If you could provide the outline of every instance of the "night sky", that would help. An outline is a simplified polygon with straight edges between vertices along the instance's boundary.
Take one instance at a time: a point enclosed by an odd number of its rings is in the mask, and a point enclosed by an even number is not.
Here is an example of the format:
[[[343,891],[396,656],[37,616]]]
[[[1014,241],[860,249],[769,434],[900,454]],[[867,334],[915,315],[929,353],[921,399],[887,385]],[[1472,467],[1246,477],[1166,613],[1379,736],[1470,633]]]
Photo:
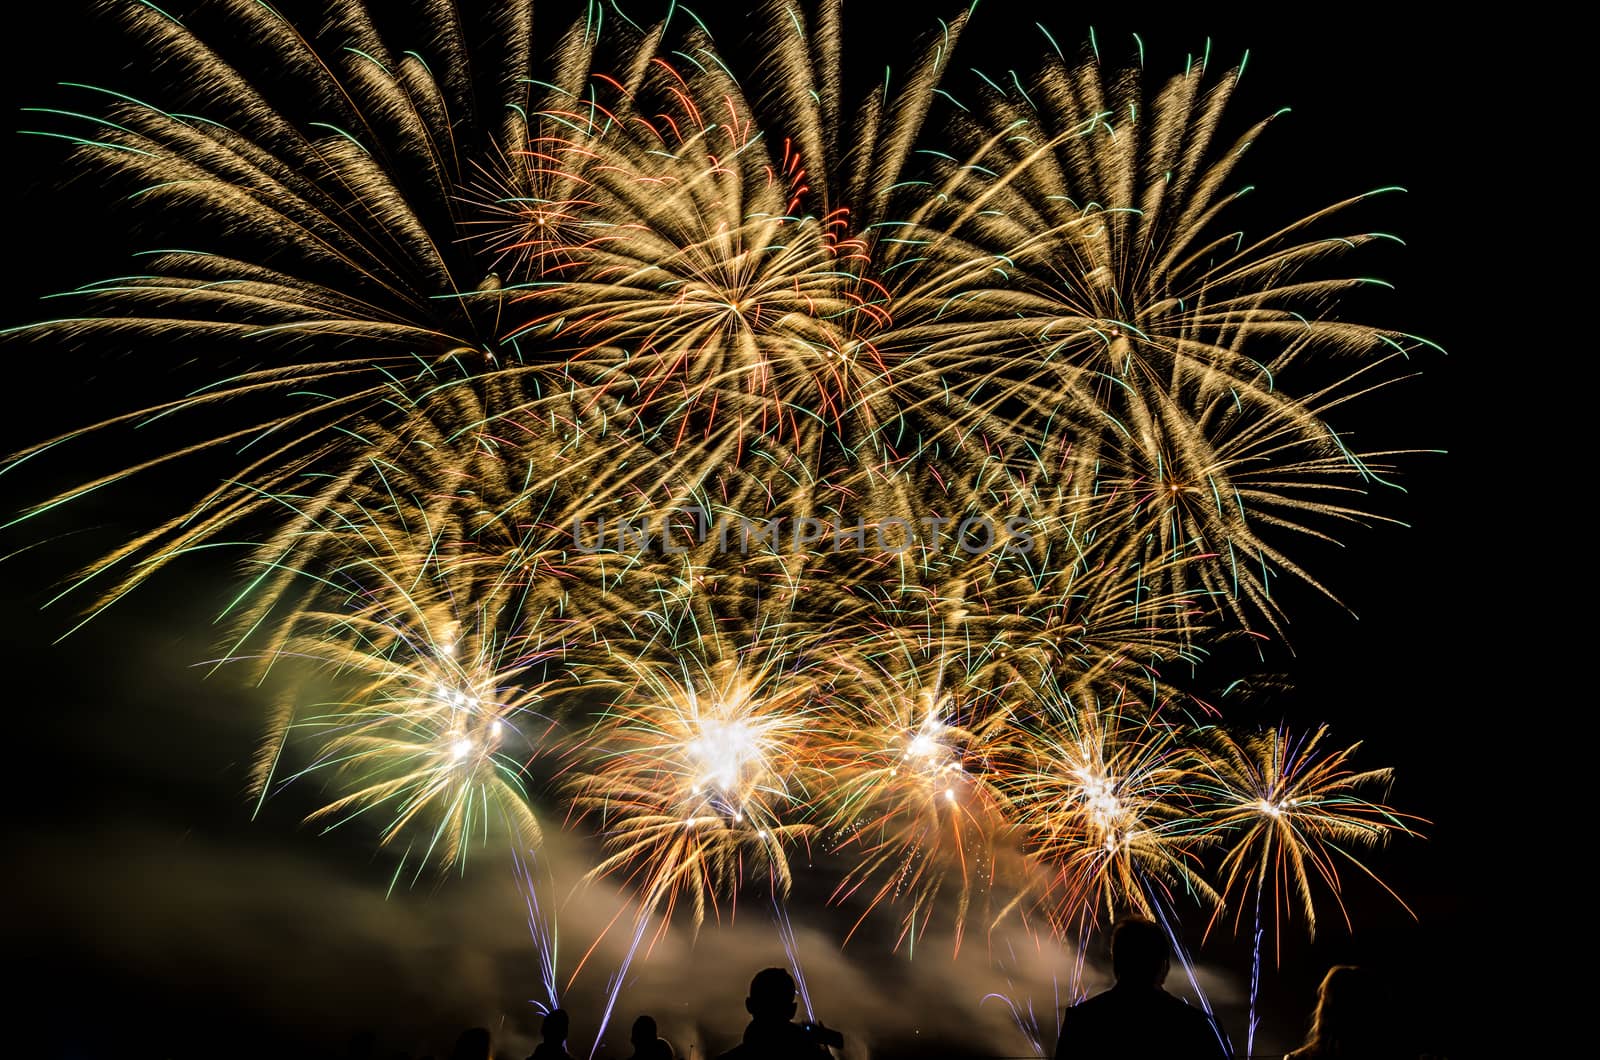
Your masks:
[[[355,1027],[377,1027],[386,1049],[442,1053],[460,1026],[490,1025],[509,1057],[531,1050],[533,958],[508,872],[486,853],[461,877],[424,880],[384,898],[393,863],[357,831],[324,836],[299,823],[319,793],[289,793],[252,819],[244,772],[262,729],[264,695],[225,671],[207,677],[219,632],[209,623],[230,589],[228,559],[197,561],[169,571],[106,616],[55,644],[76,619],[68,606],[40,609],[62,577],[109,543],[170,513],[177,486],[161,477],[0,537],[0,615],[14,767],[6,772],[12,914],[4,919],[13,969],[23,973],[22,1020],[54,1039],[40,1056],[293,1055],[336,1050]],[[1093,23],[1103,56],[1133,58],[1132,31],[1145,39],[1148,70],[1173,73],[1207,42],[1224,62],[1251,53],[1230,113],[1239,123],[1290,106],[1240,176],[1259,188],[1244,217],[1282,221],[1339,198],[1389,184],[1409,190],[1362,205],[1349,224],[1399,234],[1408,246],[1364,249],[1350,267],[1396,285],[1353,303],[1348,316],[1424,335],[1450,352],[1415,357],[1418,374],[1341,421],[1369,443],[1449,452],[1404,458],[1403,487],[1374,501],[1377,512],[1409,525],[1342,531],[1343,546],[1298,554],[1350,610],[1286,585],[1292,652],[1274,644],[1263,660],[1222,654],[1195,680],[1214,688],[1245,671],[1281,674],[1293,687],[1229,709],[1229,722],[1332,722],[1339,741],[1366,740],[1359,762],[1398,769],[1390,803],[1430,820],[1425,841],[1399,841],[1372,861],[1419,915],[1415,921],[1373,885],[1348,876],[1353,937],[1329,904],[1315,945],[1287,933],[1281,968],[1264,970],[1265,1051],[1289,1047],[1303,1030],[1316,982],[1331,962],[1370,964],[1400,988],[1421,1044],[1455,1057],[1474,1051],[1453,970],[1477,965],[1497,930],[1482,917],[1484,796],[1468,787],[1477,706],[1497,693],[1476,634],[1503,591],[1488,555],[1495,535],[1463,531],[1481,519],[1476,493],[1503,425],[1484,429],[1494,338],[1480,325],[1490,241],[1504,206],[1483,141],[1507,121],[1499,81],[1481,66],[1499,46],[1493,25],[1395,18],[1395,6],[1297,8],[1272,17],[1059,6],[1043,18],[1059,41],[1076,46]],[[1020,1044],[1000,1009],[977,998],[1004,985],[971,950],[957,963],[933,932],[913,958],[859,938],[841,955],[834,943],[841,918],[808,901],[828,885],[800,878],[795,916],[820,1017],[881,1055],[922,1042],[1003,1054]],[[11,265],[1,321],[10,326],[55,314],[40,296],[129,270],[127,250],[147,245],[93,181],[67,173],[65,144],[8,133],[5,202]],[[694,942],[677,929],[637,971],[609,1038],[620,1056],[633,1012],[649,1009],[684,1042],[698,1019],[713,1053],[738,1033],[749,972],[783,958],[759,898]],[[161,350],[55,350],[9,343],[3,452],[171,390]],[[44,124],[18,107],[61,105],[60,80],[138,86],[149,72],[79,0],[60,0],[9,31],[5,122],[14,130]],[[962,42],[955,68],[1026,69],[1045,46],[1031,27],[1043,6],[988,0]],[[915,3],[847,13],[847,35],[880,66],[944,5]],[[1242,941],[1212,939],[1198,957],[1236,1041],[1243,1039],[1242,997],[1250,959]],[[0,478],[0,507],[12,512],[79,476],[70,460]],[[565,947],[580,953],[617,902],[603,885],[573,902]],[[737,9],[696,4],[728,50],[742,37]],[[588,856],[574,837],[555,836],[558,871],[575,877]],[[589,1042],[595,1014],[574,996],[575,1045]],[[1020,978],[1050,974],[1048,959],[1023,955],[1013,963]]]

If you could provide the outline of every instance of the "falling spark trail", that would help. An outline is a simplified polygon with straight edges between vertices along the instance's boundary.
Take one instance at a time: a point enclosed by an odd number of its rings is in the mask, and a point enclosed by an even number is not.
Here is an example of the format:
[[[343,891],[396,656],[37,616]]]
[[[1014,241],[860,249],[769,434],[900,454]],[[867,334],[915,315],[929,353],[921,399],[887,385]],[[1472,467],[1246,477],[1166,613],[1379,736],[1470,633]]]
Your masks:
[[[1026,1012],[1019,1006],[1016,987],[1008,971],[1006,982],[1008,993],[990,992],[979,1001],[997,1000],[1006,1005],[1019,1031],[1029,1043],[1033,1056],[1048,1057],[1052,1048],[1059,1041],[1062,1010],[1059,978],[1052,969],[1052,1002],[1053,1030],[1047,1038],[1037,1012],[1032,994],[1026,994]],[[1015,952],[1011,951],[1012,962],[1016,961]],[[1000,965],[996,970],[1003,970],[1004,966]],[[1007,949],[1012,950],[1008,940]]]
[[[607,998],[589,1055],[589,1060],[593,1059],[601,1043],[619,995],[650,919],[651,905],[647,903],[642,903],[640,909],[632,939],[624,958],[608,984]]]
[[[530,851],[526,861],[513,849],[514,872],[525,902],[528,928],[539,966],[538,971],[545,993],[544,999],[531,1001],[543,1015],[560,1006],[556,972],[558,949],[556,928],[553,917],[547,916],[538,896],[534,869],[538,856]]]
[[[1252,1055],[1254,1038],[1259,1024],[1258,1003],[1263,932],[1262,919],[1262,900],[1264,887],[1257,884],[1254,907],[1254,922],[1247,1033],[1247,1043],[1246,1056]]]
[[[809,991],[798,953],[798,943],[785,905],[775,893],[772,898],[775,919],[798,990],[806,1011],[808,1020],[815,1021],[814,1011]]]
[[[1149,904],[1156,912],[1161,925],[1167,934],[1173,950],[1198,1001],[1225,1055],[1233,1055],[1232,1045],[1215,1016],[1209,1000],[1199,985],[1192,960],[1165,908],[1165,903],[1158,897]]]

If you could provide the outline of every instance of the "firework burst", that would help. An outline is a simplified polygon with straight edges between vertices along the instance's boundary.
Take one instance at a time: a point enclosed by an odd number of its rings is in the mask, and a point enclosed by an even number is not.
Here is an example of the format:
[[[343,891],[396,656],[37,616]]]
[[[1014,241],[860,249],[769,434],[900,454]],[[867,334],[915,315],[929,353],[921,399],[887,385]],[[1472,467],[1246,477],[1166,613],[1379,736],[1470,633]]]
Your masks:
[[[1299,737],[1281,727],[1240,738],[1216,730],[1209,753],[1203,756],[1204,817],[1208,829],[1218,834],[1227,849],[1218,870],[1223,897],[1206,928],[1209,934],[1231,901],[1234,912],[1233,929],[1237,934],[1246,906],[1254,909],[1247,1051],[1252,1047],[1258,1024],[1257,1014],[1265,912],[1271,912],[1275,961],[1281,961],[1283,925],[1299,911],[1312,938],[1316,930],[1315,880],[1330,893],[1349,927],[1338,869],[1341,862],[1353,865],[1394,895],[1352,851],[1384,845],[1394,834],[1416,835],[1409,817],[1361,795],[1362,790],[1389,786],[1391,769],[1354,770],[1349,763],[1360,744],[1338,749],[1321,748],[1328,731],[1326,725]]]
[[[614,701],[599,716],[583,747],[584,762],[565,782],[577,809],[595,814],[607,854],[590,875],[623,874],[646,908],[662,908],[668,915],[680,897],[688,897],[696,924],[751,876],[764,877],[775,894],[784,893],[791,880],[786,848],[812,831],[803,820],[810,766],[806,738],[819,690],[817,681],[784,656],[782,641],[758,643],[707,657],[706,649],[723,644],[717,637],[688,646],[668,642],[668,651],[619,656]]]
[[[841,696],[825,725],[834,735],[825,752],[827,784],[817,806],[835,851],[849,860],[834,896],[840,901],[864,895],[863,919],[882,903],[897,905],[902,912],[901,941],[911,941],[932,922],[940,893],[955,893],[956,949],[974,899],[989,909],[995,892],[1003,892],[1008,819],[987,759],[988,729],[998,715],[982,690],[967,683],[962,657],[930,653],[927,641],[885,636],[860,653],[861,672],[850,676],[848,695]]]
[[[1342,748],[1325,748],[1326,725],[1304,735],[1277,727],[1240,738],[1219,730],[1215,732],[1215,750],[1204,758],[1203,782],[1208,827],[1221,835],[1228,849],[1219,869],[1222,895],[1232,903],[1236,930],[1250,891],[1267,895],[1277,930],[1298,912],[1311,936],[1316,933],[1316,892],[1319,886],[1334,900],[1348,927],[1339,866],[1352,866],[1377,879],[1352,851],[1382,846],[1396,835],[1414,835],[1413,819],[1363,795],[1362,791],[1387,787],[1393,778],[1390,768],[1357,770],[1350,763],[1360,743]]]
[[[1058,930],[1078,937],[1122,913],[1131,911],[1153,918],[1183,897],[1214,903],[1218,895],[1202,877],[1200,855],[1209,838],[1194,825],[1195,780],[1190,752],[1173,722],[1114,691],[1106,700],[1049,695],[1014,718],[1017,765],[1008,778],[1016,813],[1025,828],[1024,846],[1040,873],[1038,903]]]
[[[1389,237],[1342,228],[1359,195],[1248,238],[1234,228],[1238,165],[1268,123],[1223,135],[1238,70],[1216,75],[1199,62],[1168,81],[1050,55],[1036,73],[959,95],[944,85],[966,14],[926,37],[905,74],[848,96],[841,2],[761,7],[753,57],[720,51],[701,20],[675,11],[651,27],[595,13],[536,50],[531,3],[423,3],[406,12],[343,1],[314,29],[261,4],[219,0],[177,17],[133,0],[114,5],[132,42],[159,54],[180,81],[160,104],[98,89],[93,132],[70,135],[79,165],[133,191],[175,249],[143,255],[139,273],[75,291],[80,312],[22,330],[33,343],[133,342],[185,364],[168,399],[37,445],[18,461],[141,425],[163,441],[31,509],[23,519],[174,463],[207,467],[182,509],[86,566],[74,583],[94,614],[182,555],[237,544],[250,570],[231,607],[229,657],[291,674],[254,774],[260,796],[309,774],[337,789],[318,820],[370,819],[407,864],[460,863],[474,838],[502,828],[521,852],[538,840],[537,801],[564,803],[604,848],[589,877],[617,879],[638,903],[630,951],[685,902],[695,924],[764,885],[794,951],[784,907],[798,849],[841,867],[835,900],[898,914],[905,942],[952,908],[957,931],[1021,910],[1075,943],[1123,910],[1170,920],[1187,901],[1239,918],[1248,902],[1313,929],[1319,890],[1344,907],[1338,869],[1411,825],[1361,792],[1389,778],[1284,730],[1236,738],[1172,683],[1226,636],[1285,621],[1270,583],[1283,573],[1323,587],[1293,553],[1298,542],[1382,517],[1365,500],[1397,453],[1360,446],[1334,422],[1423,340],[1340,318],[1339,300],[1370,282],[1345,270],[1342,255]]]

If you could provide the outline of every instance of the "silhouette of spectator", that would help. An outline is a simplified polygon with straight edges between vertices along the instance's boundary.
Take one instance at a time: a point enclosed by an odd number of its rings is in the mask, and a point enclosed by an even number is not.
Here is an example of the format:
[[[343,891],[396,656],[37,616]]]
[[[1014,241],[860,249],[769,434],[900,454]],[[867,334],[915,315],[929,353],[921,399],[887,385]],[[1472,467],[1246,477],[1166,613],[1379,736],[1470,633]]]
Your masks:
[[[490,1060],[491,1035],[487,1028],[475,1027],[462,1031],[456,1041],[451,1053],[451,1060]]]
[[[572,1060],[564,1046],[570,1027],[569,1015],[565,1010],[557,1008],[552,1010],[544,1016],[541,1026],[541,1041],[528,1060]]]
[[[674,1053],[669,1043],[657,1036],[657,1024],[652,1016],[642,1015],[635,1020],[630,1033],[630,1041],[634,1049],[628,1060],[674,1060]]]
[[[1114,928],[1111,945],[1115,987],[1064,1011],[1055,1057],[1059,1060],[1220,1060],[1227,1055],[1210,1017],[1162,989],[1171,966],[1167,938],[1159,926],[1147,919],[1128,919]]]
[[[785,969],[774,967],[759,971],[752,980],[745,1006],[752,1018],[744,1033],[742,1043],[721,1055],[717,1060],[828,1060],[831,1056],[827,1047],[814,1040],[802,1027],[790,1022],[796,1011],[796,990],[794,980]]]
[[[1389,1012],[1382,989],[1373,975],[1356,966],[1341,965],[1330,968],[1318,990],[1318,1000],[1305,1044],[1288,1055],[1285,1060],[1320,1060],[1358,1058],[1376,1060],[1399,1055],[1388,1020]]]

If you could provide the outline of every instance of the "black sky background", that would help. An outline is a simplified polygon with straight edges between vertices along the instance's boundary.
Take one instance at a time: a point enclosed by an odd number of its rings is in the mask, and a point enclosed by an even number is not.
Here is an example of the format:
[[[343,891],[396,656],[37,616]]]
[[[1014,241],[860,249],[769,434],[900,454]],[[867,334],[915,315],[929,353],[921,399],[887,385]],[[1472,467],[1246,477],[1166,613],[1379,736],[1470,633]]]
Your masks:
[[[1461,976],[1483,974],[1505,930],[1483,914],[1496,852],[1487,841],[1481,713],[1509,688],[1503,662],[1478,636],[1512,605],[1487,553],[1506,546],[1482,526],[1482,481],[1501,473],[1502,416],[1495,332],[1480,323],[1496,257],[1499,154],[1486,145],[1517,116],[1504,94],[1502,60],[1501,22],[1405,15],[1394,5],[1283,8],[1270,15],[1194,7],[1179,14],[1139,8],[982,3],[953,66],[1027,69],[1044,48],[1035,19],[1072,49],[1094,28],[1103,56],[1131,58],[1137,30],[1152,72],[1175,71],[1207,42],[1224,62],[1251,53],[1232,116],[1239,121],[1293,107],[1252,153],[1239,179],[1255,184],[1263,225],[1370,188],[1398,184],[1410,190],[1363,205],[1350,224],[1399,234],[1409,246],[1363,251],[1356,270],[1394,282],[1397,291],[1365,297],[1356,311],[1366,320],[1422,334],[1450,352],[1416,357],[1420,377],[1368,403],[1347,424],[1388,444],[1449,451],[1404,460],[1404,488],[1377,499],[1377,510],[1409,525],[1343,533],[1346,548],[1311,552],[1305,560],[1359,617],[1289,587],[1293,653],[1274,647],[1263,662],[1223,657],[1208,678],[1243,667],[1286,674],[1292,690],[1229,711],[1230,722],[1333,721],[1335,738],[1366,740],[1362,761],[1398,767],[1393,803],[1431,820],[1426,842],[1400,842],[1375,860],[1420,919],[1352,879],[1353,937],[1329,908],[1317,943],[1287,939],[1282,970],[1268,970],[1262,996],[1276,1044],[1301,1029],[1316,981],[1330,962],[1377,966],[1403,993],[1428,1046],[1458,1058],[1481,1051],[1481,1029],[1463,1008]],[[75,619],[67,608],[40,609],[52,583],[101,544],[168,512],[160,479],[140,493],[90,502],[48,528],[62,534],[0,564],[0,673],[6,675],[15,768],[5,773],[13,913],[6,921],[14,967],[25,970],[24,1018],[62,1034],[47,1056],[181,1055],[321,1048],[363,1016],[422,1034],[489,1018],[462,1001],[460,960],[440,952],[437,967],[457,983],[430,985],[427,964],[400,969],[382,935],[454,915],[473,885],[450,881],[400,896],[393,924],[304,923],[304,968],[262,967],[245,937],[291,933],[269,899],[240,905],[207,897],[228,888],[228,866],[286,865],[282,887],[383,890],[388,870],[361,842],[299,828],[293,801],[250,821],[243,774],[260,723],[259,702],[225,673],[204,679],[216,636],[207,619],[224,597],[226,565],[200,563],[163,578],[107,618],[54,645]],[[0,322],[10,325],[55,314],[39,296],[132,270],[125,251],[147,245],[90,180],[67,177],[64,144],[3,133],[10,270]],[[167,391],[169,372],[154,349],[114,357],[8,345],[4,451]],[[26,29],[6,37],[5,129],[45,126],[16,108],[62,104],[57,81],[138,82],[144,65],[78,0],[35,8]],[[847,10],[847,47],[867,44],[873,70],[944,7],[922,2]],[[71,464],[0,479],[0,506],[9,511],[74,478]],[[1212,940],[1201,959],[1240,978],[1249,966],[1243,946]],[[875,979],[904,975],[904,959],[854,948],[846,956]],[[725,48],[741,39],[737,6],[699,5]],[[729,981],[727,1030],[737,1030],[745,969],[716,970]],[[7,553],[38,541],[27,529],[0,539]],[[496,965],[483,980],[526,973]]]

